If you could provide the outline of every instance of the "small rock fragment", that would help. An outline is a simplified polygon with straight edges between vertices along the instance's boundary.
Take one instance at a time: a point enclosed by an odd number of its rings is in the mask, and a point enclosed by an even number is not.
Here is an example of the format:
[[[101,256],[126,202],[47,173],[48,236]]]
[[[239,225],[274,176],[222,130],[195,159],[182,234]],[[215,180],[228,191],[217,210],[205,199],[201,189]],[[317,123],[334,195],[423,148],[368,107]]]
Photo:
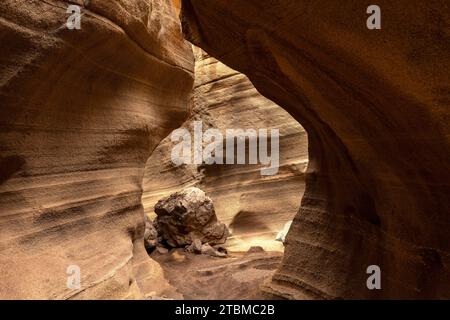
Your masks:
[[[201,253],[205,255],[209,255],[215,257],[219,257],[223,258],[228,256],[224,253],[220,252],[216,250],[207,243],[202,246],[202,248]]]
[[[228,254],[228,251],[224,245],[216,245],[212,247],[219,252],[226,254]]]
[[[170,251],[166,248],[161,246],[157,246],[156,250],[157,250],[158,253],[162,254],[166,254]]]
[[[262,253],[266,251],[260,246],[252,246],[252,248],[251,246],[247,252],[249,254],[258,253]]]
[[[176,250],[174,250],[171,254],[170,256],[171,260],[177,263],[180,263],[185,261],[186,260],[186,256],[178,251]]]

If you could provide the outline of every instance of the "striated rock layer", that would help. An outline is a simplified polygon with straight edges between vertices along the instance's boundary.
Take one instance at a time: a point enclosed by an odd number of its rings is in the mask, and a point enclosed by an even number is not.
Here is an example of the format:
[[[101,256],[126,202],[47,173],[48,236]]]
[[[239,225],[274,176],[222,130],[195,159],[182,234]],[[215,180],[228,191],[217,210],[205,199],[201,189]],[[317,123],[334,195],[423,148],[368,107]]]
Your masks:
[[[191,48],[183,39],[177,14],[170,1],[156,0],[92,0],[82,8],[81,30],[68,30],[66,26],[68,1],[25,1],[3,0],[0,15],[0,162],[0,298],[76,299],[87,298],[140,298],[145,291],[160,295],[171,288],[165,283],[160,267],[146,255],[143,240],[144,224],[141,200],[143,171],[146,161],[161,139],[183,122],[188,113],[193,81],[193,57]],[[79,266],[81,273],[81,289],[68,289],[66,269],[71,265]],[[82,0],[69,2],[84,5]]]
[[[171,160],[171,150],[178,142],[173,143],[170,136],[164,139],[149,159],[144,178],[143,202],[146,213],[154,218],[153,207],[159,199],[188,186],[196,186],[202,189],[213,201],[219,220],[227,224],[232,232],[227,244],[231,250],[246,250],[253,245],[259,245],[268,250],[283,250],[282,243],[275,241],[276,234],[283,228],[285,223],[294,217],[299,207],[304,185],[304,174],[307,164],[307,138],[304,129],[284,110],[258,93],[247,77],[217,61],[196,47],[195,85],[192,115],[182,126],[193,132],[193,121],[202,121],[203,129],[216,128],[225,134],[226,129],[258,129],[263,128],[280,130],[280,167],[277,175],[269,176],[261,176],[261,165],[184,165],[176,168]]]
[[[261,93],[282,106],[302,124],[308,133],[310,162],[306,181],[307,185],[301,208],[287,237],[287,245],[282,265],[266,289],[269,293],[286,298],[450,298],[450,152],[449,148],[450,62],[450,11],[447,1],[377,1],[382,11],[382,30],[371,31],[366,28],[367,3],[356,0],[341,1],[184,0],[182,11],[184,32],[190,40],[221,61],[247,75]],[[382,273],[382,289],[369,291],[366,286],[367,267],[374,264],[380,266]]]

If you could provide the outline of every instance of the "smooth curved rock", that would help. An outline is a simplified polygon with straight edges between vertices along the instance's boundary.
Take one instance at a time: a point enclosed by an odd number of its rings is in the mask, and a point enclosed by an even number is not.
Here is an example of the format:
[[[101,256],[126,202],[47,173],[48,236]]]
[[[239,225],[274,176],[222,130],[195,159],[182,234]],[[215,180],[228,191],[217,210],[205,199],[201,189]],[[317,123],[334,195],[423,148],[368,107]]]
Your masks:
[[[138,298],[150,292],[160,295],[172,288],[165,282],[161,267],[149,258],[144,249],[144,222],[141,201],[143,169],[147,159],[160,140],[183,122],[188,113],[193,81],[193,57],[190,45],[184,42],[176,12],[167,0],[92,0],[82,9],[81,30],[66,29],[68,1],[22,1],[4,0],[1,5],[0,22],[0,169],[0,298],[41,299]],[[79,266],[81,274],[81,288],[73,289],[67,288],[67,268],[72,265]],[[69,1],[80,4],[84,1]]]
[[[260,92],[284,108],[299,121],[308,132],[310,161],[305,194],[299,214],[295,218],[288,236],[285,256],[281,267],[266,290],[275,295],[288,298],[450,298],[450,292],[450,169],[450,128],[449,124],[450,84],[450,40],[448,30],[450,15],[447,1],[378,1],[382,11],[382,30],[367,30],[367,3],[356,0],[343,1],[259,0],[184,0],[182,11],[184,31],[189,40],[229,66],[247,75]],[[379,265],[382,271],[382,290],[367,290],[367,266]]]

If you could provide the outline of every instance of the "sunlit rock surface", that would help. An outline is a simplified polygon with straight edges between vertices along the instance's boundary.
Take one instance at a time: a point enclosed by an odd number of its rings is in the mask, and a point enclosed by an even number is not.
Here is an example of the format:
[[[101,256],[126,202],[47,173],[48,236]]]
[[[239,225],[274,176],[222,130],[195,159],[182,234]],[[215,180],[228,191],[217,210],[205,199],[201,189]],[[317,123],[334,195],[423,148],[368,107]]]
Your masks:
[[[377,2],[382,11],[382,30],[367,30],[366,23],[368,2],[356,0],[343,1],[261,0],[184,0],[182,12],[184,32],[192,42],[231,67],[247,75],[260,92],[284,108],[297,119],[308,132],[310,160],[306,181],[307,185],[301,208],[287,236],[287,244],[282,265],[265,290],[276,296],[288,298],[450,298],[450,157],[449,142],[450,69],[449,6],[446,0],[431,1],[407,0]],[[379,265],[382,271],[382,290],[367,290],[367,266]]]
[[[182,126],[192,131],[194,121],[202,121],[204,129],[217,128],[225,135],[225,129],[280,129],[280,167],[278,173],[272,176],[262,176],[260,170],[264,165],[184,165],[177,167],[171,161],[172,148],[178,143],[171,142],[170,136],[166,138],[150,157],[145,171],[143,202],[146,214],[154,217],[153,208],[156,202],[163,197],[189,186],[198,186],[213,200],[218,219],[228,225],[232,234],[227,243],[231,250],[245,251],[253,245],[261,245],[267,250],[283,250],[283,245],[275,239],[277,234],[283,227],[286,222],[292,219],[298,210],[304,186],[304,174],[307,164],[307,137],[305,131],[289,114],[269,100],[261,96],[246,77],[212,58],[197,48],[195,52],[196,60],[196,72],[192,116]]]
[[[193,57],[191,47],[183,40],[177,14],[170,1],[150,0],[90,0],[88,6],[82,8],[81,30],[66,29],[68,1],[23,1],[3,0],[0,12],[0,190],[0,298],[74,299],[93,298],[142,298],[146,293],[161,296],[172,288],[166,283],[160,266],[148,258],[143,241],[144,223],[141,199],[143,170],[147,159],[160,140],[183,122],[188,113],[193,81]],[[79,266],[81,273],[81,287],[77,289],[68,288],[66,270],[71,265]],[[83,1],[69,1],[79,4]]]

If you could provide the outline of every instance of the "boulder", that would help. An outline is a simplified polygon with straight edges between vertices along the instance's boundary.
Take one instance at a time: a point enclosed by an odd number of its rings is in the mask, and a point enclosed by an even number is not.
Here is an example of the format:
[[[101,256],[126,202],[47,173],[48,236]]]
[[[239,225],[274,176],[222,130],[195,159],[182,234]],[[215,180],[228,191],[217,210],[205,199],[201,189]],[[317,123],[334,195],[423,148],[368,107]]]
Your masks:
[[[223,258],[227,257],[227,254],[222,252],[220,252],[213,248],[210,244],[206,243],[207,244],[203,244],[201,252],[203,255],[207,255],[215,257],[219,257]]]
[[[146,212],[151,212],[159,199],[180,190],[180,185],[199,185],[213,201],[218,219],[227,224],[234,237],[226,246],[236,251],[248,248],[248,242],[258,243],[267,248],[283,250],[283,246],[274,239],[286,222],[292,220],[298,211],[305,184],[305,176],[308,160],[308,145],[306,132],[292,116],[272,101],[261,95],[246,76],[230,68],[198,48],[195,48],[195,79],[191,117],[183,124],[183,128],[194,134],[194,121],[203,121],[203,132],[209,129],[216,129],[225,135],[226,129],[237,128],[245,129],[274,128],[279,129],[279,154],[280,166],[278,174],[271,179],[263,179],[260,172],[261,164],[229,165],[193,165],[175,166],[171,160],[172,149],[180,142],[172,140],[170,135],[160,143],[149,159],[145,169],[143,188],[143,205]],[[233,107],[230,113],[230,103]]]
[[[159,201],[155,206],[156,220],[158,233],[166,244],[172,247],[184,247],[191,244],[195,239],[199,239],[202,243],[221,244],[225,242],[229,234],[228,229],[225,224],[219,222],[216,216],[212,200],[200,189],[192,187],[173,194]]]

